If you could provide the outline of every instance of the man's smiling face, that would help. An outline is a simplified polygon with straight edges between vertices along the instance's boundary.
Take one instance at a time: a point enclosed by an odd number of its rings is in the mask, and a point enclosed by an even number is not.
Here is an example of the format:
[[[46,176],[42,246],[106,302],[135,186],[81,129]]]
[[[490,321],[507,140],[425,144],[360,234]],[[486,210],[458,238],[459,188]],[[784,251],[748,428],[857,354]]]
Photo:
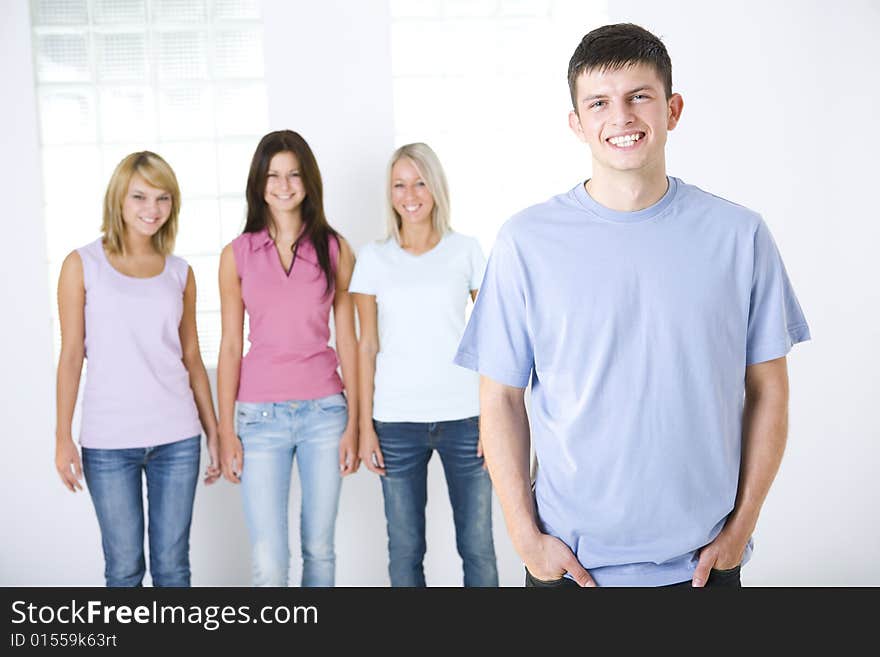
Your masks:
[[[594,176],[597,167],[613,172],[649,171],[658,165],[665,167],[665,148],[667,132],[676,126],[682,107],[681,95],[675,94],[666,99],[663,82],[653,67],[646,64],[632,64],[621,68],[588,70],[580,74],[576,81],[576,111],[570,112],[569,125],[579,138],[590,146],[593,158]]]

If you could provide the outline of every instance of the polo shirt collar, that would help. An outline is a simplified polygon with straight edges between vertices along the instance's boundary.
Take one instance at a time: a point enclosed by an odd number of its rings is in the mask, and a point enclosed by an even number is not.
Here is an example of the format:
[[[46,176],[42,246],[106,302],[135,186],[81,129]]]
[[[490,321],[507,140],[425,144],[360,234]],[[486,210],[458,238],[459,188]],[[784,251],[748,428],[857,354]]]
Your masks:
[[[268,228],[264,228],[262,231],[252,234],[250,240],[251,247],[252,251],[257,251],[268,246],[273,244],[273,241],[268,232]]]

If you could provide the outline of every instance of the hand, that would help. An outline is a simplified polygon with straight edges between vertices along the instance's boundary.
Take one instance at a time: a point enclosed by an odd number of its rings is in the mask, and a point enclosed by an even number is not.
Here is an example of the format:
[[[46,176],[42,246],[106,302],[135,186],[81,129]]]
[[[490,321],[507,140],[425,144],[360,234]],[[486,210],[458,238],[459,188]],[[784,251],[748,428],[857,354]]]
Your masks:
[[[358,469],[360,464],[360,459],[358,455],[358,431],[356,426],[349,426],[344,430],[339,447],[339,463],[340,473],[342,477],[355,473]]]
[[[567,573],[572,575],[575,581],[582,587],[593,587],[597,586],[587,570],[583,568],[575,555],[565,543],[557,538],[546,534],[539,534],[537,540],[528,548],[527,553],[522,555],[527,569],[535,578],[546,581],[558,580]]]
[[[221,475],[221,471],[219,453],[219,439],[216,433],[213,432],[206,435],[206,439],[209,462],[205,472],[204,484],[208,485],[213,484]]]
[[[237,435],[233,432],[227,432],[221,429],[219,436],[220,467],[223,476],[232,483],[238,484],[241,480],[240,477],[243,470],[244,461],[242,444]]]
[[[63,438],[56,441],[56,454],[55,461],[56,469],[64,485],[72,492],[83,489],[81,482],[83,477],[81,461],[79,453],[72,439],[73,438]]]
[[[713,568],[721,570],[733,569],[742,562],[743,553],[748,542],[748,536],[744,539],[722,530],[715,539],[700,550],[699,559],[692,581],[693,587],[704,587]]]
[[[379,444],[379,440],[374,428],[371,427],[360,432],[359,456],[367,469],[381,476],[385,476],[386,472],[385,468],[384,459]]]

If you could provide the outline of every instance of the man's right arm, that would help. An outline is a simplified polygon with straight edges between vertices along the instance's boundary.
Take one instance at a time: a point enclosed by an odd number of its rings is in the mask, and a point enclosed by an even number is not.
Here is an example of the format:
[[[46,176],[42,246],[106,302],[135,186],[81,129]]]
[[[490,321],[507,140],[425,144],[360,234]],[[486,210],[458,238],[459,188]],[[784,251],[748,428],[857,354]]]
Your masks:
[[[542,533],[538,525],[535,505],[530,486],[529,458],[530,434],[524,399],[524,389],[499,383],[485,376],[481,376],[480,393],[481,423],[480,432],[484,456],[514,547],[533,577],[547,581],[556,580],[569,572],[580,586],[595,586],[594,581],[565,543],[554,537]]]

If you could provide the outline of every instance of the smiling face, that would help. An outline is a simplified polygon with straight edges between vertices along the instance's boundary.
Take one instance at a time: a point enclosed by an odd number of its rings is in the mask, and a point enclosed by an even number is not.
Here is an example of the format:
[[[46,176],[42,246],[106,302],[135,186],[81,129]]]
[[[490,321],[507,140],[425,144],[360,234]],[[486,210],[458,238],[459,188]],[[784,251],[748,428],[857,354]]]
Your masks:
[[[300,165],[296,156],[291,151],[285,151],[275,154],[270,161],[266,176],[264,199],[272,214],[293,212],[299,208],[306,196],[305,187],[301,174]]]
[[[433,221],[434,199],[417,167],[409,157],[402,157],[393,164],[391,171],[391,204],[401,220],[401,228],[426,222],[430,225]]]
[[[171,214],[173,202],[171,193],[150,185],[143,176],[136,172],[132,176],[122,206],[122,220],[127,232],[150,237],[154,236],[168,220]]]
[[[654,68],[646,64],[633,64],[619,69],[591,70],[583,72],[576,80],[576,110],[569,114],[569,125],[580,140],[588,144],[592,152],[594,176],[628,172],[649,175],[659,169],[665,174],[665,146],[668,132],[677,124],[683,105],[680,94],[673,94],[668,100],[665,96],[664,85]]]

